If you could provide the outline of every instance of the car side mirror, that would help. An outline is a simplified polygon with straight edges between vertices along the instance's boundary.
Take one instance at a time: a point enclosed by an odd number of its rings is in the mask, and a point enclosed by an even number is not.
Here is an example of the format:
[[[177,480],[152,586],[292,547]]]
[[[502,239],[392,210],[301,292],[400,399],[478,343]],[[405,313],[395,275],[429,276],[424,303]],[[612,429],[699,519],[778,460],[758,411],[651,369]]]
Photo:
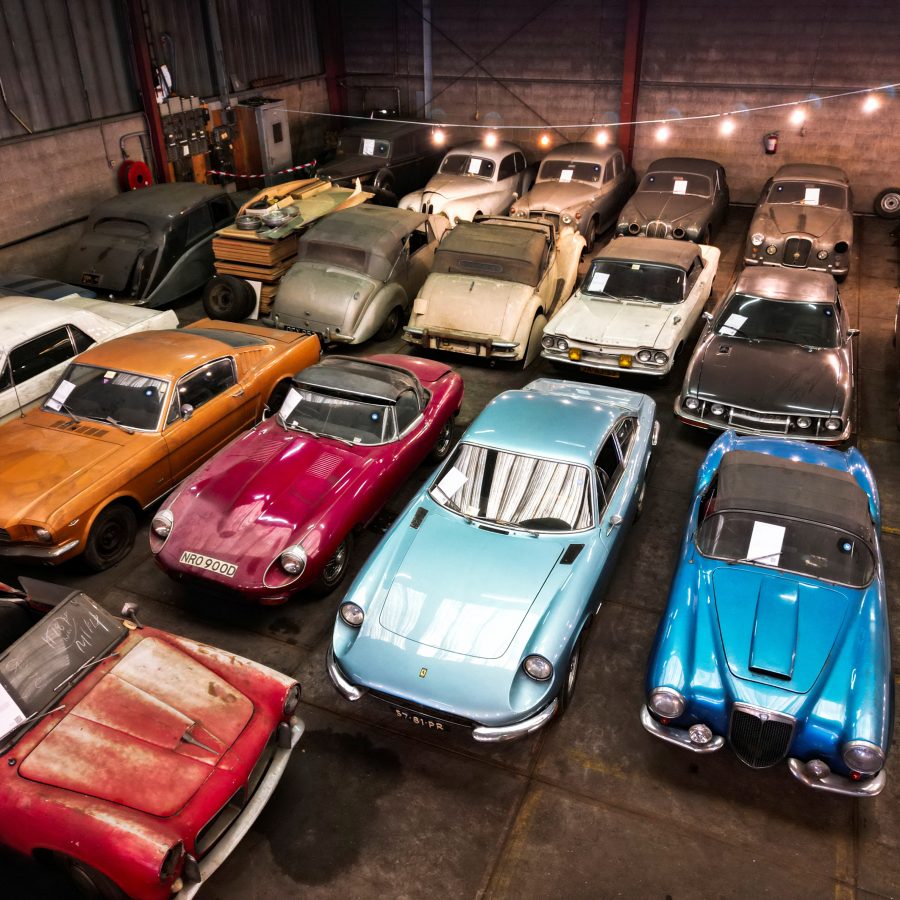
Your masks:
[[[618,515],[614,515],[610,517],[607,530],[607,535],[611,534],[613,530],[621,524],[623,520],[622,516]]]
[[[181,417],[183,421],[188,421],[192,416],[194,412],[194,407],[189,404],[182,404],[181,409]]]
[[[137,603],[129,601],[124,604],[121,611],[122,618],[131,622],[139,629],[143,627],[142,623],[138,620],[138,612],[139,608]]]
[[[857,337],[860,333],[860,329],[854,328],[849,328],[847,332],[849,338]]]
[[[702,316],[706,321],[711,322],[713,318],[712,313],[708,311],[703,311]]]
[[[518,197],[520,196],[518,192],[514,191],[512,195],[514,201],[520,198]]]

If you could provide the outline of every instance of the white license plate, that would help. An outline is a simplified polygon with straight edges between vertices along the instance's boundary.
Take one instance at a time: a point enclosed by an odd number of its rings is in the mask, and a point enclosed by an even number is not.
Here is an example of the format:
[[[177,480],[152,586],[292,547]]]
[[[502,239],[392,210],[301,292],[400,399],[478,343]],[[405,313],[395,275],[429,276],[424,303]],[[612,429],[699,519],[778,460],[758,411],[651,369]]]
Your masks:
[[[188,551],[184,551],[179,559],[181,563],[192,566],[230,578],[236,574],[238,567],[236,564],[229,563],[196,553]]]
[[[478,355],[478,346],[468,343],[442,339],[438,339],[438,349],[447,351],[463,353],[471,355]]]

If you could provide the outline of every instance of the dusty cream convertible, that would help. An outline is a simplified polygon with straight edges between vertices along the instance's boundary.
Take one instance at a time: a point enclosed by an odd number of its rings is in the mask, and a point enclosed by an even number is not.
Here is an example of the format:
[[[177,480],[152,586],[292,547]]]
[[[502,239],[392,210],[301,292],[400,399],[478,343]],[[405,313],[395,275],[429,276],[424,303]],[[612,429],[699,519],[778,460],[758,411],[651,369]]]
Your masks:
[[[413,306],[409,324],[404,330],[404,338],[411,343],[434,349],[514,361],[529,365],[539,352],[541,336],[548,319],[570,297],[577,275],[577,268],[584,241],[580,233],[566,228],[560,235],[548,220],[497,217],[460,225],[445,235],[435,254],[434,266]]]

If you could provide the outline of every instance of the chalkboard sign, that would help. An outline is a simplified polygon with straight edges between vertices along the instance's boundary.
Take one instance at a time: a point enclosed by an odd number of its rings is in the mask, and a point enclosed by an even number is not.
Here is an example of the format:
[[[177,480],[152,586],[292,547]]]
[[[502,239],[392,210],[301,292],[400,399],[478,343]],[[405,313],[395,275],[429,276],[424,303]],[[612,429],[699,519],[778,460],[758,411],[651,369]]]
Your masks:
[[[68,680],[86,663],[109,654],[126,632],[122,622],[108,613],[82,592],[73,592],[68,598],[46,615],[0,656],[0,736],[6,734],[25,717],[37,713],[64,696]]]

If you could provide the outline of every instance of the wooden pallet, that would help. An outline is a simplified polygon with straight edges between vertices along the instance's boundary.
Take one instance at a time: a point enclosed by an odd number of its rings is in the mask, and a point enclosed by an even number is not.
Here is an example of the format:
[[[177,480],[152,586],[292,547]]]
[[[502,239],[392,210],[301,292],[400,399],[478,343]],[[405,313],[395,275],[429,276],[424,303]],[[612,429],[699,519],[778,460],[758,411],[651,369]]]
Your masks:
[[[279,284],[262,284],[260,292],[260,306],[259,311],[260,315],[265,315],[269,313],[273,305],[276,292]]]
[[[291,267],[294,260],[290,258],[275,266],[257,266],[226,260],[215,259],[215,269],[217,274],[226,275],[232,275],[246,279],[267,282],[277,282]]]
[[[220,236],[213,237],[212,243],[215,259],[261,266],[275,266],[289,258],[293,258],[296,254],[299,235],[295,233],[277,241],[260,241],[253,232],[241,232],[225,235],[220,232]],[[242,234],[254,234],[254,240],[237,236]]]

